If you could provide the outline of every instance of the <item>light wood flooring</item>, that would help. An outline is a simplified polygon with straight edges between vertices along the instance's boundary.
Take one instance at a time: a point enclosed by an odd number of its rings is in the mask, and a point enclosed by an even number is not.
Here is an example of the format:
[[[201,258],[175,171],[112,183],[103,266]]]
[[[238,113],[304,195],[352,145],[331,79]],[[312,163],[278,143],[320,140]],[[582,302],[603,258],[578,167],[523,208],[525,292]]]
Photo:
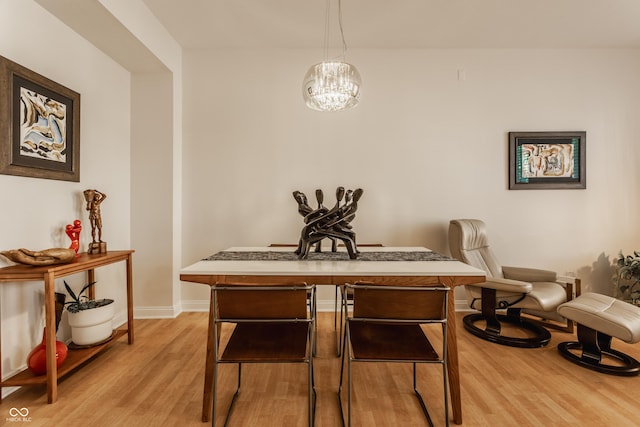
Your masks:
[[[59,383],[59,398],[55,404],[47,404],[45,387],[25,387],[7,397],[0,405],[0,426],[128,427],[201,426],[201,410],[207,319],[207,313],[183,313],[177,319],[135,320],[135,345],[129,346],[124,338]],[[520,349],[501,346],[478,339],[464,331],[461,320],[463,313],[457,313],[464,427],[491,426],[610,426],[623,427],[640,426],[640,377],[625,378],[605,375],[581,368],[561,358],[556,349],[556,343],[573,338],[568,334],[554,331],[552,341],[547,347],[539,349]],[[243,388],[229,426],[274,427],[306,425],[306,378],[304,365],[251,365],[243,369]],[[358,364],[354,370],[354,427],[426,426],[411,385],[411,366],[406,364]],[[315,361],[317,400],[316,426],[340,426],[336,394],[341,360],[335,356],[332,313],[319,313],[318,353]],[[419,367],[418,383],[436,426],[444,426],[441,370],[437,365]],[[224,365],[221,369],[220,401],[221,413],[225,412],[235,385],[235,368]],[[29,408],[30,423],[8,421],[10,408]],[[614,347],[640,359],[640,345],[629,345],[614,339]],[[224,423],[221,415],[217,425]]]

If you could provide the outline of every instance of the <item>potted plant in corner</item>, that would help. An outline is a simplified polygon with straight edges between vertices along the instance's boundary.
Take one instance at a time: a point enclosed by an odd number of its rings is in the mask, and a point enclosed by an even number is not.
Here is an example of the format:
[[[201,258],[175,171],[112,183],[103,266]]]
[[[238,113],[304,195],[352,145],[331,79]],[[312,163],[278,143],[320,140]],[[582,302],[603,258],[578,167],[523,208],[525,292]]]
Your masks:
[[[625,256],[621,251],[616,262],[616,276],[617,298],[630,302],[635,305],[640,305],[640,251],[634,251],[632,255]]]
[[[87,284],[76,294],[65,280],[64,284],[71,300],[66,303],[68,314],[68,321],[71,328],[72,338],[73,343],[77,346],[89,346],[99,344],[106,341],[112,337],[113,331],[112,320],[114,316],[114,299],[90,299],[83,293],[96,282]]]

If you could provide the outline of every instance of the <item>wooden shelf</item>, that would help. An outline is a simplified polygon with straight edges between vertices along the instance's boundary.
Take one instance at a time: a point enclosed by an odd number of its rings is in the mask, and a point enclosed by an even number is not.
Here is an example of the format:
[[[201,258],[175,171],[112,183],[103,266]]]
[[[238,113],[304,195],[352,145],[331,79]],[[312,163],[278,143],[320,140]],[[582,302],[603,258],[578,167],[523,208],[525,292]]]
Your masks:
[[[112,251],[101,254],[92,254],[82,253],[70,263],[46,266],[17,265],[0,268],[0,285],[4,283],[38,281],[42,281],[45,294],[45,312],[47,372],[45,375],[35,376],[28,369],[20,372],[4,381],[0,381],[0,387],[9,387],[29,385],[46,384],[48,403],[54,403],[57,399],[57,383],[58,379],[68,374],[109,346],[122,336],[127,335],[129,344],[133,344],[134,337],[133,330],[133,296],[132,257],[133,249],[123,251]],[[95,282],[95,269],[104,266],[119,262],[125,262],[126,268],[127,312],[127,327],[115,330],[112,339],[105,343],[88,348],[78,349],[69,349],[67,358],[59,369],[55,365],[55,312],[54,297],[55,279],[77,273],[86,272],[88,282]],[[88,293],[89,298],[94,298],[94,290],[92,285]],[[3,398],[0,392],[0,403]],[[2,359],[0,356],[0,372]]]
[[[57,374],[57,380],[68,374],[76,368],[96,355],[106,348],[115,343],[116,340],[129,332],[125,329],[114,330],[114,337],[105,343],[84,349],[68,350],[67,357],[63,363],[58,369]],[[30,370],[26,369],[0,383],[0,387],[10,387],[27,385],[46,384],[47,380],[46,374],[36,376]]]

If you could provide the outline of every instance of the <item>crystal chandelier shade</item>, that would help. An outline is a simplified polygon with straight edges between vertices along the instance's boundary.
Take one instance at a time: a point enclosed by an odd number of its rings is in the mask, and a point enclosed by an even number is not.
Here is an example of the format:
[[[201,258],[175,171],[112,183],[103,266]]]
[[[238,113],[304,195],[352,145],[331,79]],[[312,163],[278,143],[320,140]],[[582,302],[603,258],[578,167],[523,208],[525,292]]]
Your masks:
[[[304,101],[309,108],[320,111],[338,111],[351,108],[357,105],[360,97],[361,77],[355,66],[344,61],[346,48],[342,23],[341,0],[338,0],[338,20],[342,45],[342,49],[340,59],[328,60],[329,44],[330,12],[330,0],[326,0],[325,31],[324,44],[325,60],[312,66],[304,76],[302,87]]]
[[[359,100],[361,83],[361,78],[359,73],[355,66],[344,62],[330,61],[318,63],[312,66],[306,74],[303,81],[303,96],[308,107],[320,111],[337,111],[350,108],[356,106]]]

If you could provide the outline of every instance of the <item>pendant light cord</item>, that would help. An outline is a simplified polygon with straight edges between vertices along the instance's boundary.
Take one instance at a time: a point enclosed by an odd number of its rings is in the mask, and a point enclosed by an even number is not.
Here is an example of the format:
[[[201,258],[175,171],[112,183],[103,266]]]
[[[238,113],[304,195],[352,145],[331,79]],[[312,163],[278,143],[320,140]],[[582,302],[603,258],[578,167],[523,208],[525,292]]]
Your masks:
[[[342,60],[344,63],[345,59],[345,54],[347,49],[347,45],[345,40],[342,21],[342,15],[341,0],[338,0],[338,13],[339,27],[341,36],[342,44]]]
[[[325,20],[324,37],[324,55],[325,61],[329,61],[330,28],[331,29],[330,23],[331,19],[331,0],[326,0]],[[341,0],[338,0],[338,21],[341,38],[342,48],[340,57],[342,62],[346,61],[345,60],[345,54],[347,49],[347,45],[345,40],[342,19],[342,15]]]
[[[324,56],[326,62],[329,58],[329,45],[330,23],[330,6],[331,0],[326,0],[325,20],[324,37]]]

